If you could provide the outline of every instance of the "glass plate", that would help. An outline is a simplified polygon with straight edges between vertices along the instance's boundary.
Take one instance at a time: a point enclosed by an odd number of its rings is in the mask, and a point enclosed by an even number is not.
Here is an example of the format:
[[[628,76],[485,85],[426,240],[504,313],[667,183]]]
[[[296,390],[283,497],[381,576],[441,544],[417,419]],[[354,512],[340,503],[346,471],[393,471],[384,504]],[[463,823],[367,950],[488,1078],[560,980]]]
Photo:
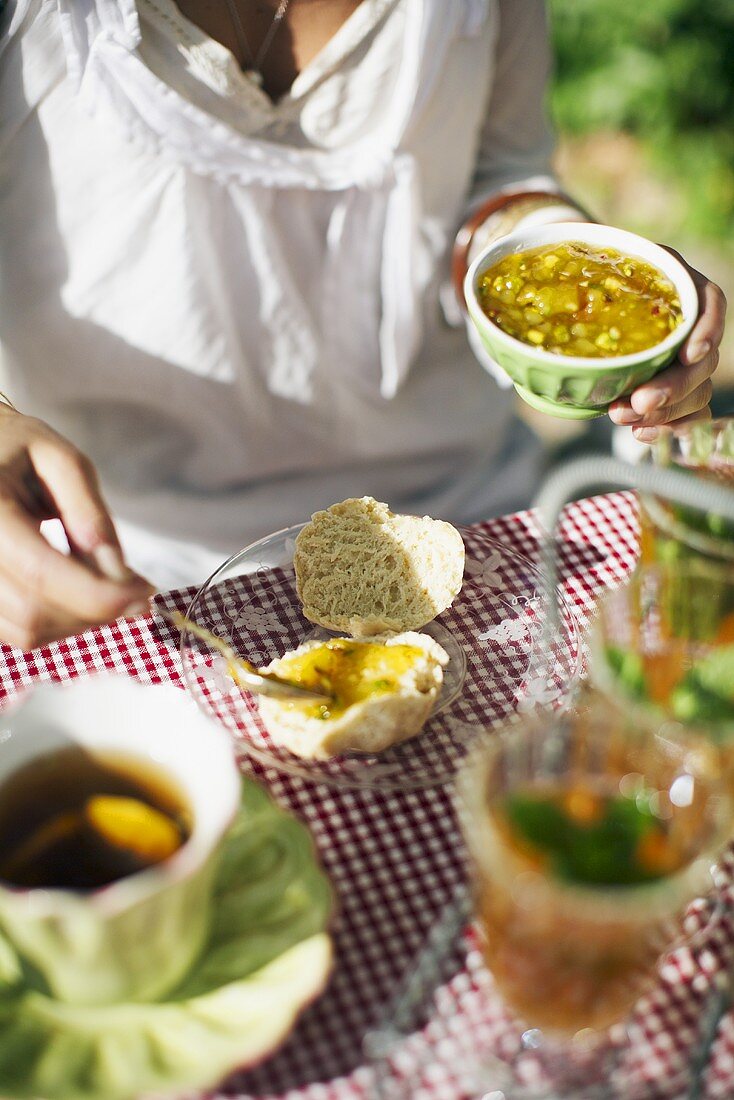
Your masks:
[[[187,632],[182,632],[181,651],[185,683],[203,711],[224,723],[235,737],[241,750],[261,763],[298,776],[338,786],[391,789],[429,788],[449,781],[476,737],[515,711],[523,701],[558,707],[569,697],[579,675],[580,643],[575,614],[559,590],[555,594],[556,627],[546,630],[548,595],[542,572],[526,558],[472,528],[459,528],[466,546],[464,586],[451,607],[425,628],[450,654],[443,689],[431,716],[418,736],[379,754],[347,754],[324,761],[305,761],[272,741],[261,723],[256,697],[238,687],[227,673],[225,661]],[[224,638],[242,656],[259,667],[310,639],[331,636],[304,618],[296,591],[293,557],[298,525],[265,537],[227,560],[197,593],[186,612],[191,620]]]

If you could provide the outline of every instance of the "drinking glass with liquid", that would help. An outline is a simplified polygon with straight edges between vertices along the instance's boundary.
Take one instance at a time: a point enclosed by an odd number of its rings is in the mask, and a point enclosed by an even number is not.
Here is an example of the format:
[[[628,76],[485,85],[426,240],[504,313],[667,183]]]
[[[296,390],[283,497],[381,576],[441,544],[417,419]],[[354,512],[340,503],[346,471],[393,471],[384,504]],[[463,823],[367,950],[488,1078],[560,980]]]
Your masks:
[[[682,917],[688,904],[711,887],[711,868],[731,829],[731,796],[684,745],[637,731],[601,696],[590,694],[573,714],[528,717],[482,747],[465,769],[460,785],[463,827],[474,870],[475,910],[485,961],[506,1004],[519,1017],[540,1056],[545,1055],[549,1095],[592,1097],[607,1075],[599,1060],[607,1057],[606,1034],[611,1025],[624,1020],[655,977],[659,959],[681,937]],[[582,1065],[572,1052],[581,1043],[585,1052]],[[512,1065],[506,1085],[512,1090]]]

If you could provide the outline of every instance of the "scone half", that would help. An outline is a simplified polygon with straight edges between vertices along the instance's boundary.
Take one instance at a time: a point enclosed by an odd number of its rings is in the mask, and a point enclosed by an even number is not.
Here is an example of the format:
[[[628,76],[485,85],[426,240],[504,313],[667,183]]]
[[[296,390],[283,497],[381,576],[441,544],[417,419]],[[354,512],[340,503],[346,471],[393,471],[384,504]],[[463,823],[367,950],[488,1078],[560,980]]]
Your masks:
[[[348,752],[378,753],[419,733],[428,717],[441,689],[444,667],[450,659],[442,647],[430,636],[415,631],[377,636],[364,641],[350,638],[333,638],[326,641],[311,640],[270,663],[267,669],[318,690],[328,691],[335,696],[331,705],[284,701],[260,695],[258,702],[262,720],[273,741],[304,759],[328,759]]]
[[[306,618],[330,630],[356,637],[370,637],[387,633],[421,629],[449,607],[462,587],[465,551],[460,532],[446,521],[391,512],[387,505],[370,497],[350,498],[314,514],[296,537],[294,565],[298,595]]]

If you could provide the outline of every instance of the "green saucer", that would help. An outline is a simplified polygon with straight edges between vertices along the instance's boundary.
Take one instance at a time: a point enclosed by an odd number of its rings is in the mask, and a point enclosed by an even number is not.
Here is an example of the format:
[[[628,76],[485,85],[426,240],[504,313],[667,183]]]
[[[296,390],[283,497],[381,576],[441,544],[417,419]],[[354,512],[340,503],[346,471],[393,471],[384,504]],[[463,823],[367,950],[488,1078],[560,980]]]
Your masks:
[[[564,404],[538,395],[516,383],[514,387],[519,396],[528,404],[534,408],[546,414],[559,418],[573,420],[587,420],[599,418],[606,414],[606,408],[596,409],[570,404]]]
[[[72,1006],[54,1000],[27,976],[8,942],[0,940],[0,1096],[52,1100],[131,1100],[141,1094],[214,1087],[230,1071],[258,1063],[275,1050],[289,1032],[299,1012],[323,990],[331,967],[331,941],[325,930],[333,904],[330,885],[315,856],[313,843],[306,827],[282,810],[252,781],[244,778],[241,811],[224,844],[215,890],[213,924],[205,950],[182,984],[163,1001],[89,1008]]]

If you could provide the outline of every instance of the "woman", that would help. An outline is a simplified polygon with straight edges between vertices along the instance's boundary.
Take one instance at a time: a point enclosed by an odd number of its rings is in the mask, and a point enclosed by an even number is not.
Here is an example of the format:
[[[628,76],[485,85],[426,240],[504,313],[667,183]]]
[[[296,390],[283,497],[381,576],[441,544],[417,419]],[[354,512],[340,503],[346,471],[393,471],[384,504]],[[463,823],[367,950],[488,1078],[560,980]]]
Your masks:
[[[530,219],[583,218],[559,193],[548,166],[551,143],[542,108],[549,52],[540,0],[137,0],[14,0],[3,17],[0,87],[0,224],[2,388],[16,406],[0,409],[0,637],[24,648],[136,609],[151,591],[141,574],[163,586],[201,580],[224,555],[345,496],[371,494],[399,510],[414,510],[465,522],[514,506],[537,477],[538,446],[512,416],[512,392],[493,384],[471,353],[450,279],[450,259],[458,231],[457,276],[465,265],[461,251]],[[677,364],[615,406],[610,415],[646,439],[657,423],[706,414],[725,310],[720,292],[697,273],[703,313]],[[73,555],[49,548],[37,529],[48,516],[60,517]]]

